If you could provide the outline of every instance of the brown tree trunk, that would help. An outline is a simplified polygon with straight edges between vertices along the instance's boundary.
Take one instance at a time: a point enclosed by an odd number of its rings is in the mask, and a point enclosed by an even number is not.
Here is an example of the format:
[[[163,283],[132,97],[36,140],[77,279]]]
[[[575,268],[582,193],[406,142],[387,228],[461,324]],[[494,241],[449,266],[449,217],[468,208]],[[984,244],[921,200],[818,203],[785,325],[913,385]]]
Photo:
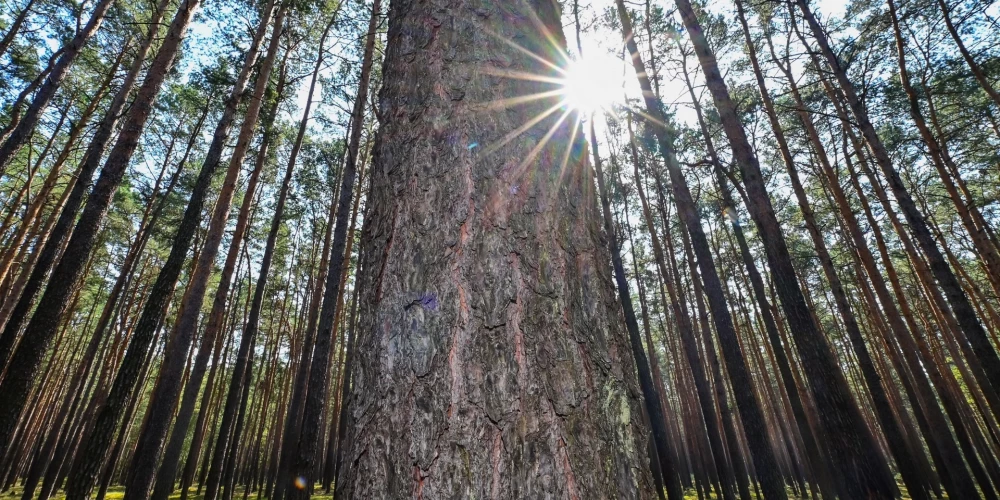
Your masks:
[[[1000,359],[959,282],[938,248],[924,218],[892,163],[889,153],[870,120],[867,111],[847,73],[832,49],[822,28],[805,0],[795,0],[814,37],[827,64],[837,81],[858,126],[876,162],[882,171],[913,234],[929,265],[934,277],[944,293],[962,330],[971,343],[975,352],[994,387],[1000,386]]]
[[[646,121],[656,134],[659,150],[666,163],[673,187],[675,202],[682,222],[691,239],[698,261],[717,332],[744,424],[747,428],[747,434],[756,469],[760,477],[766,499],[785,499],[786,494],[774,454],[767,437],[766,425],[760,403],[753,392],[750,372],[737,341],[737,336],[713,257],[693,200],[672,148],[672,139],[666,125],[667,121],[660,104],[653,95],[651,86],[632,34],[631,22],[623,2],[619,0],[617,4],[618,15],[623,27],[623,35],[631,55],[633,65],[645,99],[646,111],[652,118]]]
[[[813,319],[800,288],[783,233],[775,214],[755,155],[742,125],[715,57],[702,30],[693,8],[688,0],[675,0],[703,70],[736,162],[741,171],[749,202],[748,209],[760,232],[774,280],[809,381],[832,457],[831,463],[842,495],[851,498],[890,498],[896,489],[883,458],[877,454],[875,443],[864,422],[829,344]]]
[[[786,351],[782,344],[771,305],[767,298],[764,283],[748,244],[737,209],[705,121],[701,106],[687,72],[686,64],[682,64],[682,70],[699,123],[723,202],[723,215],[729,219],[755,298],[759,306],[760,314],[792,411],[800,437],[806,449],[808,463],[804,465],[814,474],[810,479],[819,485],[819,489],[826,495],[830,495],[832,491],[831,482],[825,461],[820,453],[815,434],[807,419],[800,393],[792,372]],[[741,9],[741,3],[736,4]]]
[[[284,478],[286,482],[292,478],[303,483],[300,487],[278,492],[279,497],[286,493],[293,500],[309,497],[319,470],[320,419],[324,412],[329,386],[330,354],[332,350],[338,307],[341,302],[342,278],[347,273],[345,251],[349,229],[350,206],[359,168],[359,154],[361,137],[365,122],[364,118],[372,71],[377,33],[381,12],[381,0],[374,0],[365,37],[360,77],[351,116],[351,128],[347,146],[347,156],[337,201],[338,205],[330,256],[330,266],[324,285],[325,289],[313,345],[308,378],[302,405],[302,419],[297,443],[288,443],[297,447],[293,457],[289,461],[289,475]]]
[[[36,0],[29,0],[17,15],[13,22],[9,25],[7,31],[1,40],[0,38],[0,57],[2,57],[7,51],[19,32],[21,27],[31,13],[31,10]]]
[[[56,268],[16,351],[8,362],[8,371],[0,387],[0,442],[6,441],[17,418],[24,406],[26,394],[43,355],[67,306],[96,240],[98,229],[107,213],[113,195],[117,190],[151,112],[154,100],[173,63],[187,28],[200,0],[185,0],[178,10],[126,117],[118,139],[107,160],[69,241],[66,252]],[[71,495],[76,499],[89,495],[102,460],[79,461],[82,469],[77,477],[87,483],[74,481]],[[33,297],[22,296],[17,308],[22,310],[21,316],[26,317]],[[13,323],[9,322],[5,329],[5,337]],[[36,287],[40,288],[41,274]]]
[[[590,144],[593,154],[595,171],[603,214],[605,232],[611,257],[615,280],[632,351],[637,367],[640,386],[643,396],[662,473],[667,481],[668,499],[673,500],[683,499],[683,492],[677,479],[671,455],[671,449],[664,424],[665,420],[662,401],[656,388],[648,360],[644,351],[625,270],[610,208],[610,202],[607,190],[592,117],[590,121]],[[733,498],[730,490],[727,498]],[[724,459],[724,453],[718,456]]]
[[[100,0],[95,6],[88,21],[75,35],[68,43],[59,49],[59,55],[44,81],[39,87],[25,113],[18,123],[3,140],[0,144],[0,172],[5,171],[16,154],[28,141],[43,113],[61,85],[73,63],[87,42],[97,31],[115,0]]]
[[[63,194],[63,199],[53,215],[55,222],[40,248],[35,251],[30,273],[24,273],[15,288],[18,299],[10,302],[11,308],[6,303],[0,314],[0,322],[3,326],[3,331],[0,335],[0,373],[4,370],[13,351],[18,334],[29,319],[36,295],[40,292],[53,266],[59,263],[59,257],[76,224],[78,212],[91,185],[93,175],[101,163],[104,151],[115,130],[117,123],[145,61],[145,57],[157,34],[159,21],[169,0],[161,0],[151,20],[155,29],[150,29],[132,62],[128,73],[94,133],[74,178]],[[152,91],[150,98],[157,92]]]
[[[823,233],[816,222],[814,213],[798,174],[792,154],[779,121],[758,60],[756,48],[750,35],[741,0],[737,0],[737,6],[749,56],[766,113],[791,181],[792,187],[834,299],[835,304],[855,354],[874,406],[877,418],[907,489],[913,498],[926,499],[915,460],[905,442],[902,432],[890,406],[885,388],[866,345],[846,291],[827,247]],[[832,168],[811,118],[805,108],[789,66],[777,62],[778,66],[788,79],[798,110],[799,118],[805,129],[823,172],[832,172]],[[854,223],[856,228],[857,221],[853,220],[848,223]]]
[[[554,69],[503,41],[513,36],[539,57],[564,49],[558,4],[553,1],[491,2],[392,2],[381,106],[385,116],[375,145],[368,227],[364,230],[360,283],[362,294],[350,412],[351,446],[344,463],[350,465],[339,491],[347,497],[653,498],[651,479],[643,464],[645,441],[631,355],[614,300],[596,204],[590,170],[582,158],[570,154],[585,147],[574,116],[554,117],[560,98],[551,95],[482,120],[483,103],[553,91],[552,83],[523,81],[469,68],[483,63],[484,50],[508,60],[505,70],[553,75]],[[535,23],[507,23],[512,18],[535,19]],[[525,35],[545,30],[553,39]]]
[[[284,11],[282,6],[275,17],[272,37],[267,54],[262,63],[238,139],[205,236],[205,245],[201,250],[188,284],[188,290],[179,307],[179,314],[165,348],[158,378],[147,407],[147,413],[162,417],[150,419],[142,428],[137,448],[137,461],[131,464],[131,480],[126,486],[130,498],[145,499],[149,497],[181,387],[186,355],[190,348],[207,285],[224,231],[242,162],[253,134],[269,80],[283,26]],[[273,3],[269,1],[263,10],[242,70],[238,77],[216,130],[208,157],[203,164],[197,183],[188,202],[184,218],[175,235],[168,260],[157,279],[158,283],[178,280],[180,267],[172,264],[183,261],[186,257],[194,231],[200,223],[202,209],[208,194],[208,188],[220,163],[217,156],[212,154],[216,139],[221,139],[220,144],[224,144],[237,107],[257,56],[273,10]],[[207,354],[201,357],[207,361]]]
[[[980,65],[976,62],[974,58],[963,42],[958,31],[951,18],[950,9],[945,0],[936,0],[940,9],[948,31],[959,50],[962,56],[976,80],[997,106],[1000,107],[1000,92],[990,83]]]

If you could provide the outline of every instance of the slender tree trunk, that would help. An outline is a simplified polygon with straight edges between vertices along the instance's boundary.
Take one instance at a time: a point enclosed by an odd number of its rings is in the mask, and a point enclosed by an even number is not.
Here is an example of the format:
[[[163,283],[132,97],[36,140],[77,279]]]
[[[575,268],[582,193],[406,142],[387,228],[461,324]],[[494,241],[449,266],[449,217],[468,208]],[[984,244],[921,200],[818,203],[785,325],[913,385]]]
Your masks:
[[[48,75],[35,94],[25,113],[17,124],[3,140],[0,144],[0,172],[5,171],[18,151],[26,144],[46,108],[61,85],[75,60],[87,42],[97,31],[115,0],[100,0],[95,6],[88,21],[67,44],[59,49],[60,54]]]
[[[709,132],[700,103],[694,92],[685,64],[682,68],[690,96],[706,143],[706,147],[715,175],[716,181],[722,196],[724,214],[729,220],[756,300],[759,306],[760,316],[767,334],[795,421],[809,460],[806,465],[813,475],[812,480],[817,483],[825,496],[832,495],[831,482],[826,462],[822,457],[814,432],[807,419],[802,399],[788,360],[766,292],[764,283],[746,239],[738,212]],[[741,3],[737,3],[738,8],[742,7]]]
[[[20,31],[21,27],[28,18],[36,0],[28,0],[28,1],[18,14],[14,20],[9,26],[2,39],[0,39],[0,57],[2,57],[7,51]]]
[[[29,319],[36,295],[40,292],[53,265],[58,264],[59,255],[73,232],[79,210],[87,193],[90,189],[93,175],[100,165],[106,147],[114,132],[120,116],[143,66],[145,57],[157,34],[159,21],[169,0],[161,0],[152,19],[153,23],[137,53],[121,86],[96,129],[73,181],[66,189],[68,196],[54,215],[56,221],[40,249],[35,252],[36,258],[29,276],[18,292],[18,298],[9,312],[5,303],[2,315],[3,332],[0,336],[0,373],[4,372],[15,345],[18,334]],[[159,78],[159,83],[149,80],[150,86],[146,91],[146,98],[153,99],[163,79]],[[151,108],[144,117],[135,116],[136,121],[141,118],[143,125]],[[3,387],[0,383],[0,399],[3,393]],[[9,411],[14,411],[14,407],[8,406]],[[170,66],[172,59],[165,65]]]
[[[755,44],[751,38],[741,0],[736,0],[737,7],[749,56],[766,113],[791,181],[792,187],[834,299],[835,304],[854,351],[869,393],[872,398],[880,427],[885,436],[910,495],[914,498],[926,499],[915,460],[905,443],[900,427],[890,407],[885,389],[866,345],[846,291],[835,266],[798,174],[794,159],[780,124],[759,63]],[[821,167],[825,171],[831,170],[827,156],[811,119],[806,112],[788,67],[782,65],[781,69],[789,79],[796,102],[799,107],[799,117],[813,145]]]
[[[595,170],[604,218],[604,227],[611,257],[615,279],[633,354],[638,370],[639,382],[649,419],[661,469],[666,481],[669,500],[679,500],[683,498],[683,492],[677,479],[671,455],[671,448],[664,425],[665,419],[662,402],[656,389],[647,358],[645,354],[631,298],[631,294],[620,253],[620,248],[615,230],[597,142],[592,117],[590,123],[590,143],[593,153]],[[729,490],[727,499],[733,496]],[[720,458],[724,458],[724,454],[719,454]]]
[[[937,0],[937,3],[942,13],[943,20],[950,35],[977,82],[989,96],[998,107],[1000,107],[1000,94],[987,78],[982,68],[975,60],[973,56],[967,48],[961,38],[957,28],[952,20],[950,10],[945,0]]]
[[[132,480],[125,486],[131,498],[148,499],[180,390],[185,358],[193,339],[207,284],[223,234],[242,161],[248,148],[264,98],[282,29],[285,10],[280,9],[274,20],[274,28],[268,52],[262,63],[239,137],[209,225],[205,244],[200,253],[189,283],[189,289],[180,306],[178,319],[166,346],[157,383],[150,397],[147,412],[155,416],[142,429],[137,447],[137,461],[132,464]],[[186,209],[184,219],[176,232],[168,260],[157,279],[158,282],[175,282],[179,276],[180,265],[171,265],[183,263],[200,220],[203,206],[211,183],[219,164],[218,157],[210,153],[202,168]],[[216,131],[216,136],[223,146],[235,111],[270,20],[274,4],[268,3],[264,8],[243,68]],[[151,293],[149,303],[154,300]]]
[[[360,78],[351,117],[352,127],[347,147],[347,157],[338,199],[337,213],[330,258],[330,268],[326,279],[325,290],[314,343],[306,392],[303,402],[303,415],[295,456],[290,462],[289,477],[304,482],[299,488],[287,490],[291,499],[309,498],[318,470],[317,465],[320,421],[328,391],[329,375],[329,363],[337,305],[340,301],[340,287],[342,275],[346,273],[344,258],[350,213],[350,205],[357,175],[361,134],[364,127],[364,112],[366,107],[381,9],[381,0],[374,0],[365,39]]]
[[[985,273],[995,292],[1000,293],[1000,257],[995,246],[986,233],[986,228],[978,226],[951,178],[950,170],[957,171],[957,166],[952,162],[951,158],[928,125],[920,106],[920,98],[911,81],[906,65],[906,45],[900,25],[895,2],[887,0],[895,40],[900,81],[907,98],[910,115],[924,143],[927,147],[931,163],[935,167],[963,225],[968,233],[985,269]],[[977,380],[980,384],[993,390],[990,381],[986,378]],[[1000,415],[1000,408],[993,408]]]
[[[975,352],[994,387],[1000,387],[1000,359],[959,282],[938,248],[923,216],[917,207],[893,164],[888,152],[870,120],[867,111],[846,71],[833,51],[822,28],[805,0],[795,0],[816,41],[827,64],[837,81],[858,126],[876,162],[882,171],[897,202],[934,276],[945,295],[963,332],[971,343]]]
[[[53,163],[41,187],[19,223],[18,229],[13,237],[7,243],[9,248],[0,261],[0,284],[6,280],[15,256],[15,247],[20,246],[25,240],[29,232],[29,228],[41,214],[43,208],[60,177],[63,167],[94,112],[102,102],[127,51],[127,47],[121,51],[109,71],[105,80],[101,82],[95,96],[86,107],[72,126],[62,150]],[[15,303],[19,300],[17,294],[9,294],[4,297],[4,311],[8,301]],[[30,274],[32,270],[31,266],[22,268],[20,272]],[[6,320],[0,320],[1,326]]]
[[[786,495],[773,452],[767,439],[766,425],[759,401],[752,391],[750,374],[736,339],[736,333],[710,249],[690,192],[679,166],[672,145],[672,138],[667,128],[667,120],[659,102],[655,98],[643,63],[634,40],[630,18],[622,0],[617,0],[618,15],[623,27],[623,33],[645,101],[646,111],[651,117],[647,122],[657,136],[657,144],[669,171],[675,200],[681,220],[691,238],[698,261],[713,317],[744,424],[747,428],[747,434],[756,469],[760,475],[765,499],[785,499]]]
[[[782,304],[796,340],[795,344],[803,361],[829,446],[828,452],[832,454],[831,466],[835,468],[842,495],[851,498],[891,498],[896,488],[882,457],[877,454],[874,440],[866,427],[828,342],[813,320],[798,283],[786,242],[770,201],[758,162],[741,123],[714,54],[709,47],[693,8],[688,0],[675,0],[706,77],[706,83],[711,93],[733,152],[734,159],[741,170],[749,201],[748,208],[759,230]]]
[[[200,0],[185,0],[178,10],[132,106],[124,120],[124,126],[81,215],[70,239],[64,256],[59,262],[16,351],[8,362],[7,373],[0,385],[0,442],[6,441],[18,416],[23,408],[27,391],[66,307],[96,240],[98,229],[107,213],[113,195],[117,190],[152,109],[154,100],[173,63],[188,25]],[[86,485],[74,480],[71,495],[78,499],[88,495],[100,464],[85,460],[81,464],[81,474],[89,477]],[[32,299],[23,294],[18,305],[22,317],[26,317]],[[10,330],[17,322],[8,322],[3,336],[14,333]]]

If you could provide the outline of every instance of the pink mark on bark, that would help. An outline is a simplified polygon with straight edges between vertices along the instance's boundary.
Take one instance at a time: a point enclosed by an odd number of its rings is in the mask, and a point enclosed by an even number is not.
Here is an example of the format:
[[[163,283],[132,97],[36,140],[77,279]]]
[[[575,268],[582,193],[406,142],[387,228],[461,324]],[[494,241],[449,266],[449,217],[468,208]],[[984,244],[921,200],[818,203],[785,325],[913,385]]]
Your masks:
[[[563,453],[563,471],[568,495],[571,500],[579,500],[580,498],[576,488],[575,479],[569,459],[569,455],[566,449],[566,441],[560,436],[559,448]]]
[[[493,471],[491,489],[491,498],[495,500],[500,498],[501,474],[500,469],[503,447],[502,438],[502,434],[499,428],[498,428],[495,435],[492,453],[492,463]]]
[[[425,481],[425,477],[419,467],[415,465],[413,469],[414,479],[416,482],[416,486],[414,494],[418,500],[423,500],[423,495],[422,491],[424,486]]]
[[[515,359],[519,368],[519,375],[524,376],[526,372],[524,346],[524,334],[520,324],[523,306],[521,299],[521,293],[524,288],[523,278],[521,274],[519,257],[517,253],[511,251],[510,256],[510,261],[514,277],[517,282],[513,306],[511,306],[510,320],[514,335]]]
[[[461,384],[463,365],[459,350],[463,340],[463,333],[468,323],[468,313],[469,309],[464,286],[458,281],[459,308],[458,321],[454,328],[448,360],[452,379],[451,386],[451,402],[449,406],[448,416],[451,417],[454,407],[458,404],[461,394]]]

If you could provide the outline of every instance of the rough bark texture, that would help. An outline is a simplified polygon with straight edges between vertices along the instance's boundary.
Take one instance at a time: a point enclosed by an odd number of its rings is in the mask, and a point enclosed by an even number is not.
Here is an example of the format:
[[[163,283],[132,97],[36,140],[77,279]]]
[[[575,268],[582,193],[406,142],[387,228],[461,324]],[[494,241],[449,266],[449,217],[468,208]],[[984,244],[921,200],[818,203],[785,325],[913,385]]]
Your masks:
[[[362,311],[350,414],[353,438],[341,491],[349,498],[653,498],[652,482],[644,461],[646,431],[642,425],[630,351],[614,300],[591,177],[575,116],[557,122],[558,97],[547,97],[502,112],[488,103],[552,90],[552,84],[503,77],[497,73],[526,72],[554,77],[553,68],[512,45],[509,40],[542,58],[558,62],[564,44],[555,1],[496,2],[480,0],[393,1],[380,107],[383,123],[375,146],[370,214],[362,252]]]

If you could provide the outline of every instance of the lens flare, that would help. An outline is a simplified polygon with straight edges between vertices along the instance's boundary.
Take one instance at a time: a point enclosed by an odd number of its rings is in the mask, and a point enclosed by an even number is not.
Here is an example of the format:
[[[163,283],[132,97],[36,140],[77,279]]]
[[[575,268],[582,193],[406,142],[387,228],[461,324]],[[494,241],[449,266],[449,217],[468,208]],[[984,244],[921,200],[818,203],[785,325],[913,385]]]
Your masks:
[[[305,490],[307,486],[307,479],[303,476],[298,476],[300,477],[296,477],[294,481],[294,485],[297,489],[301,490]]]

